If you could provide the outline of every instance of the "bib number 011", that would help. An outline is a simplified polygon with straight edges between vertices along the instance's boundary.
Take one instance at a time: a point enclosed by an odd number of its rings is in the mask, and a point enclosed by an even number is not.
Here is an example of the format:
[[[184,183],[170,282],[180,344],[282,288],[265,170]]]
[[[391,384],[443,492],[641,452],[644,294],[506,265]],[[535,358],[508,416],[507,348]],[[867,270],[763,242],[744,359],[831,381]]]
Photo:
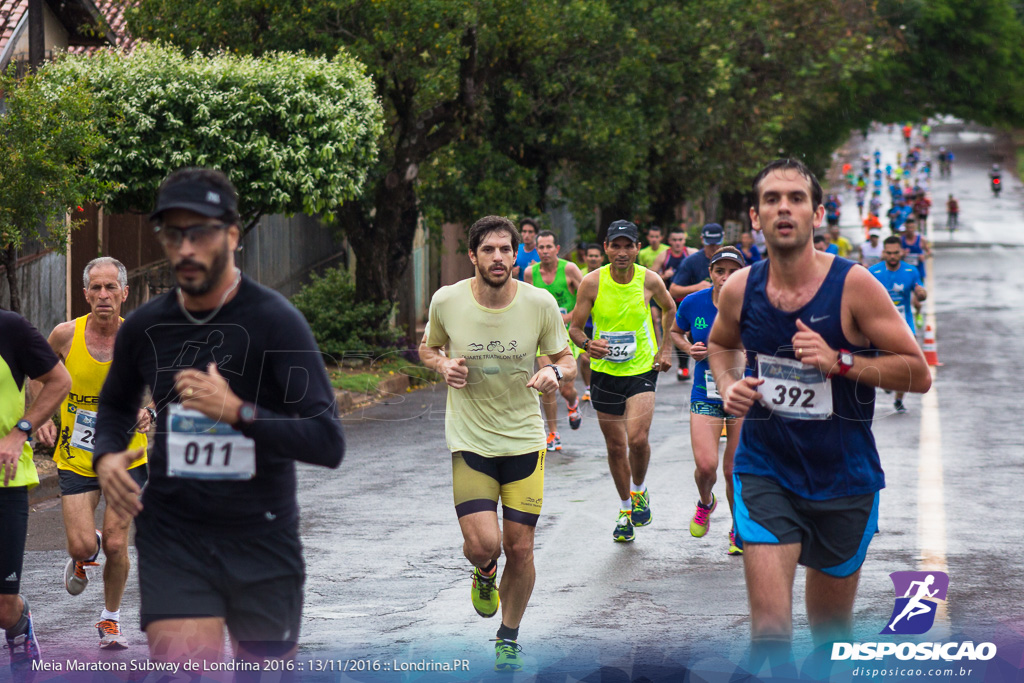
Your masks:
[[[256,474],[255,448],[253,441],[228,425],[211,419],[196,410],[183,408],[178,404],[171,404],[167,438],[167,476],[172,477],[213,480],[251,480]]]

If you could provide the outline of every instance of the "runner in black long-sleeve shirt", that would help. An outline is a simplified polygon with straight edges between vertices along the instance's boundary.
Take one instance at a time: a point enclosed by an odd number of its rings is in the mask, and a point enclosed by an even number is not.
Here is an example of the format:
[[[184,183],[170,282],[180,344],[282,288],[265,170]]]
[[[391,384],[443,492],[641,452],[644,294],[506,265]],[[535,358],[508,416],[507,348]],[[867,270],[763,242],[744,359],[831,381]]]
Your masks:
[[[153,219],[158,222],[158,235],[175,273],[179,288],[146,304],[126,319],[115,342],[114,360],[100,396],[93,464],[109,503],[126,514],[136,515],[142,622],[154,660],[199,662],[220,659],[225,626],[238,645],[236,656],[251,660],[293,657],[297,647],[304,569],[298,532],[295,460],[337,468],[344,453],[344,441],[332,391],[312,334],[301,315],[280,295],[242,276],[233,264],[239,236],[236,192],[225,176],[215,171],[188,169],[171,174],[162,185]],[[125,468],[138,454],[126,450],[136,417],[135,407],[148,387],[158,408],[158,431],[149,453],[150,477],[143,496]]]

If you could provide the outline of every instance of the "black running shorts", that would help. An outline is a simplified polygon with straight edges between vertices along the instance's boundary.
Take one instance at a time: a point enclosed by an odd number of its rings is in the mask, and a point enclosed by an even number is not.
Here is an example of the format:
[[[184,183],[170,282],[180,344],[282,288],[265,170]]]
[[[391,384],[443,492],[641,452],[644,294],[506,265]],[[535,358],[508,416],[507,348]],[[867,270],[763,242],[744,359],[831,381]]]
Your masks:
[[[96,476],[90,477],[81,475],[71,470],[59,469],[58,472],[61,495],[66,496],[81,494],[100,490],[99,482]],[[128,473],[140,488],[144,487],[148,479],[148,466],[144,463],[129,470]]]
[[[255,536],[226,537],[204,534],[182,528],[144,513],[136,519],[136,543],[141,602],[141,627],[144,632],[150,623],[161,620],[208,617],[223,617],[232,637],[243,643],[246,650],[252,652],[263,650],[285,652],[297,642],[301,618],[305,570],[297,528],[287,528]]]
[[[26,486],[0,487],[0,594],[13,595],[20,593],[20,585],[27,532],[28,514],[28,490]]]
[[[617,376],[592,370],[591,379],[591,402],[594,409],[599,412],[619,416],[625,415],[626,401],[633,396],[647,392],[654,392],[656,387],[658,371],[652,370],[639,375]]]
[[[879,497],[877,493],[822,500],[810,500],[797,495],[769,479],[749,474],[734,474],[734,505],[735,529],[740,543],[784,544],[801,543],[800,564],[836,577],[844,577],[854,574],[863,563],[871,539],[878,530],[877,522]]]
[[[454,501],[458,518],[480,511],[496,511],[499,496],[502,502],[504,519],[530,526],[536,526],[543,500],[545,449],[537,452],[514,456],[486,457],[467,451],[454,452],[452,456]]]

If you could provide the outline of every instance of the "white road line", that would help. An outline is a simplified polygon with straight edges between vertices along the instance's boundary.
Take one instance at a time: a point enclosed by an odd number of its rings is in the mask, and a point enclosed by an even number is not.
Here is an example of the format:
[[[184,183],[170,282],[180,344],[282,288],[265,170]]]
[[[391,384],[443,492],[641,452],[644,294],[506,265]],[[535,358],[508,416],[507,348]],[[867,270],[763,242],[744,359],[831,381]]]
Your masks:
[[[938,394],[935,382],[937,373],[935,367],[929,367],[932,377],[932,388],[922,396],[919,445],[918,514],[918,534],[920,571],[947,571],[947,544],[942,453],[941,427]],[[934,278],[933,259],[929,257],[927,261],[927,278],[926,321],[935,331]],[[941,601],[937,605],[933,637],[948,636],[951,630],[946,601]]]

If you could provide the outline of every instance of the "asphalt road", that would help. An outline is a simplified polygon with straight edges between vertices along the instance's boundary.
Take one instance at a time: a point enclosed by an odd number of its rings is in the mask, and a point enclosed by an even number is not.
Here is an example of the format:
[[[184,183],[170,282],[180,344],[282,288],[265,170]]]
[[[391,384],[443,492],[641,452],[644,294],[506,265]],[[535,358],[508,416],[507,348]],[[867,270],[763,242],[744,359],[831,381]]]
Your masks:
[[[953,191],[961,201],[961,230],[951,237],[935,231],[942,244],[933,259],[929,319],[935,323],[940,361],[931,395],[907,397],[908,414],[893,414],[890,397],[879,392],[874,427],[888,484],[881,497],[880,530],[869,549],[855,609],[857,641],[876,640],[894,605],[890,572],[920,569],[946,571],[950,577],[949,597],[928,638],[990,639],[1000,645],[999,661],[1020,667],[1024,551],[1019,539],[1024,528],[1022,438],[1017,409],[1024,403],[1024,390],[1015,372],[1023,336],[1024,250],[1005,245],[1024,245],[1024,187],[1007,174],[1001,198],[991,199],[986,172],[994,157],[988,133],[938,126],[931,144],[951,146],[958,156],[952,179],[933,182],[934,223],[945,225],[944,197]],[[676,383],[674,373],[661,377],[651,434],[652,456],[648,482],[655,521],[627,545],[610,540],[618,505],[596,419],[586,408],[581,430],[561,429],[565,449],[548,455],[544,509],[536,534],[537,583],[520,632],[527,670],[515,680],[680,680],[685,667],[694,681],[727,681],[747,646],[749,624],[741,558],[727,556],[728,513],[725,504],[713,515],[709,534],[695,539],[687,531],[696,498],[688,423],[689,383]],[[469,603],[470,567],[461,552],[461,536],[452,505],[450,463],[443,436],[444,386],[392,398],[344,418],[349,452],[338,472],[301,466],[300,493],[308,574],[300,659],[306,680],[476,680],[492,676],[494,634],[499,620],[478,618]],[[133,662],[146,660],[145,636],[137,630],[138,594],[134,570],[121,611],[133,646],[120,653],[99,653],[95,628],[103,598],[99,580],[76,598],[65,593],[61,578],[66,557],[58,501],[38,505],[32,514],[22,591],[30,598],[44,659]],[[795,654],[802,659],[811,651],[799,571],[794,592]],[[867,154],[877,146],[891,162],[902,141],[881,131],[858,144]],[[852,193],[847,196],[842,230],[855,244],[861,240]],[[464,661],[469,668],[448,675],[409,670],[409,666]],[[941,680],[992,680],[990,670]],[[855,680],[845,669],[832,680]],[[725,498],[721,478],[715,492]]]

